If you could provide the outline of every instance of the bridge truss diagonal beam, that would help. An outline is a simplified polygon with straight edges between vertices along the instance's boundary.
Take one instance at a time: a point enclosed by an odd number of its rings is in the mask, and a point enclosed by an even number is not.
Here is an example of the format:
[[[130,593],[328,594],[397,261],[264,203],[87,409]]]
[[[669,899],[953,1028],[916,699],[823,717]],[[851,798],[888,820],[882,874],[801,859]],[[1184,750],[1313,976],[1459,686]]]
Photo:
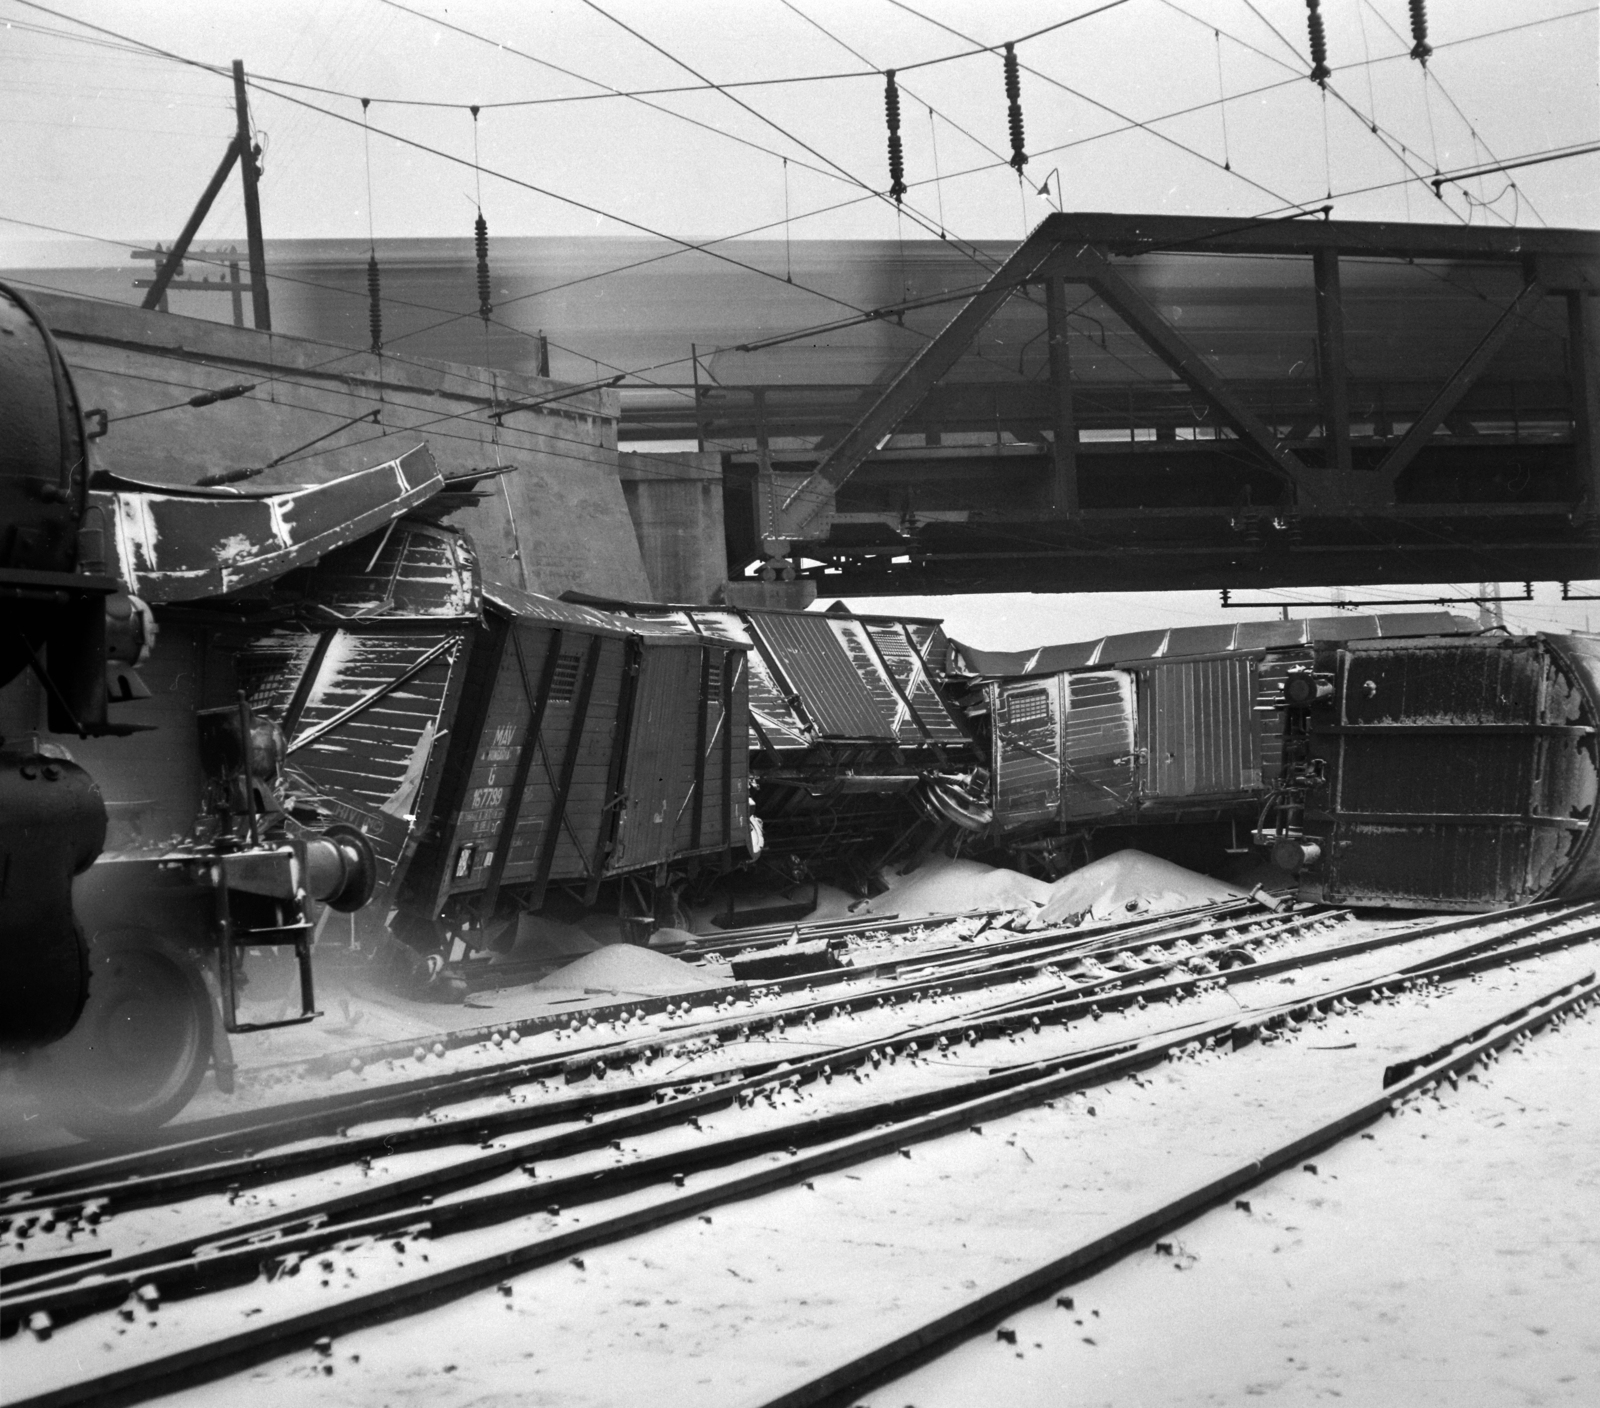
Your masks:
[[[1391,486],[1457,406],[1513,332],[1544,295],[1545,289],[1535,280],[1529,280],[1473,350],[1459,366],[1399,442],[1378,466],[1378,476]]]
[[[1150,301],[1116,270],[1107,254],[1091,244],[1061,245],[1047,221],[1023,242],[941,332],[906,364],[865,412],[829,450],[811,474],[791,491],[781,506],[777,536],[791,540],[805,539],[826,521],[828,499],[957,363],[983,326],[1011,296],[1031,283],[1085,285],[1101,298],[1174,374],[1209,402],[1229,427],[1262,454],[1268,465],[1303,498],[1309,493],[1304,464],[1235,393],[1202,353],[1177,332]]]
[[[1306,466],[1232,390],[1200,351],[1182,337],[1148,300],[1112,266],[1109,260],[1098,249],[1084,248],[1071,261],[1076,266],[1075,281],[1087,284],[1183,381],[1207,399],[1236,432],[1264,455],[1273,468],[1293,487],[1303,489]],[[1054,272],[1054,260],[1046,262],[1045,271]],[[1063,277],[1075,277],[1063,270]]]
[[[985,323],[1022,286],[1051,251],[1051,243],[1040,239],[1037,231],[1012,254],[983,287],[930,343],[915,355],[808,476],[782,501],[780,535],[792,538],[802,538],[814,522],[825,517],[827,499],[880,444],[956,362]]]

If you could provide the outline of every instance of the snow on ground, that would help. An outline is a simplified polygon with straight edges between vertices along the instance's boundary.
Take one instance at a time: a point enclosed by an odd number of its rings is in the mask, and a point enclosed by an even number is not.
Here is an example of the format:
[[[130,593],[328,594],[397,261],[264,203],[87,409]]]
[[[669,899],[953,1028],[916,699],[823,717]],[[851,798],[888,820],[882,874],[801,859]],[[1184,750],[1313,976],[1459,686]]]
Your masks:
[[[1072,1309],[1057,1306],[1058,1290],[1001,1322],[1016,1344],[990,1332],[859,1400],[872,1408],[957,1408],[1003,1402],[1013,1408],[1188,1408],[1249,1402],[1373,1404],[1447,1408],[1531,1404],[1594,1405],[1600,1397],[1600,1017],[1544,1032],[1482,1076],[1375,1126],[1371,1139],[1355,1138],[1315,1156],[1316,1174],[1288,1171],[1248,1194],[1249,1212],[1231,1207],[1210,1212],[1170,1237],[1172,1256],[1147,1248],[1068,1288]]]
[[[721,974],[707,971],[651,949],[624,944],[603,946],[567,964],[539,980],[534,986],[542,990],[612,995],[651,995],[700,991],[727,987],[729,979]]]
[[[1430,993],[1411,993],[1306,1027],[1292,1039],[1168,1064],[1146,1076],[1083,1092],[866,1163],[532,1271],[415,1317],[338,1336],[327,1356],[309,1351],[173,1396],[172,1403],[395,1405],[714,1405],[758,1402],[1128,1219],[1374,1093],[1390,1060],[1417,1053],[1593,969],[1594,943]],[[995,1403],[1230,1404],[1250,1398],[1407,1404],[1592,1403],[1600,1375],[1600,1335],[1591,1312],[1600,1288],[1600,1239],[1592,1214],[1600,1173],[1600,1018],[1591,1012],[1446,1094],[1314,1158],[1317,1171],[1288,1173],[1249,1193],[1251,1211],[1217,1210],[1176,1233],[1171,1258],[1143,1250],[1076,1288],[1071,1312],[1050,1301],[1008,1319],[1016,1345],[985,1336],[865,1400],[876,1408]],[[313,1304],[316,1286],[307,1277],[232,1291],[209,1308],[162,1307],[160,1319],[199,1335],[281,1298]],[[431,1253],[435,1267],[479,1244],[500,1245],[510,1229],[488,1230],[396,1255],[383,1247],[331,1259],[333,1287],[383,1274],[379,1264]],[[63,1328],[52,1347],[93,1367],[133,1349],[100,1320]],[[50,1345],[14,1345],[8,1370],[31,1380]],[[1269,979],[1238,999],[1258,1002],[1283,987]]]
[[[1049,888],[1035,922],[1046,925],[1067,922],[1081,915],[1094,922],[1169,911],[1244,896],[1242,891],[1171,862],[1130,848],[1099,859],[1065,876]]]
[[[884,876],[891,888],[871,901],[867,912],[877,915],[896,914],[903,918],[956,913],[980,909],[1012,909],[1043,904],[1051,891],[1048,883],[1009,869],[992,867],[973,860],[936,856],[908,874],[890,873]]]

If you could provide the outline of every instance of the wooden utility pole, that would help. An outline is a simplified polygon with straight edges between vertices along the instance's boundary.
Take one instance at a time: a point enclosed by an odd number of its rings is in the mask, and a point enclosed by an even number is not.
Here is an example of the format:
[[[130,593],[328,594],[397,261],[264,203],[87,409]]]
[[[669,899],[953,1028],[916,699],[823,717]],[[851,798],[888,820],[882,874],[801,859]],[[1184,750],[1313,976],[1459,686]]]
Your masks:
[[[197,288],[197,284],[174,284],[174,278],[182,268],[184,256],[237,160],[241,171],[247,229],[250,282],[255,327],[270,332],[271,326],[258,189],[259,169],[257,162],[259,150],[251,141],[243,62],[235,59],[232,67],[235,95],[237,128],[224,156],[170,251],[155,251],[159,266],[151,281],[138,281],[135,286],[147,288],[143,308],[166,310],[166,295],[169,288]],[[235,289],[235,322],[239,323],[237,265],[233,265],[232,283]],[[145,253],[137,250],[134,257],[147,257]]]
[[[259,150],[251,142],[244,69],[241,60],[235,60],[232,65],[237,121],[237,141],[243,183],[251,288],[255,326],[259,330],[270,331],[271,325],[258,188],[259,172],[257,161]]]

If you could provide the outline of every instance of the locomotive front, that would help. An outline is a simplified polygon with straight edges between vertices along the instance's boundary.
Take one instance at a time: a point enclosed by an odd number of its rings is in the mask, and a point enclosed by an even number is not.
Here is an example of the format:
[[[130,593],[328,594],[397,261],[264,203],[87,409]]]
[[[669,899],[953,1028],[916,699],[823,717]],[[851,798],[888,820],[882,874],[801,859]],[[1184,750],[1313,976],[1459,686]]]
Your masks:
[[[358,909],[371,894],[375,874],[371,846],[355,829],[306,827],[286,809],[277,778],[282,741],[239,700],[213,708],[219,680],[213,670],[208,701],[192,664],[197,632],[177,623],[158,647],[155,616],[107,567],[109,522],[90,494],[89,441],[106,428],[103,414],[81,409],[67,366],[42,320],[21,295],[0,284],[0,654],[0,949],[7,975],[0,987],[0,1051],[42,1080],[60,1122],[88,1137],[125,1136],[159,1125],[187,1103],[210,1064],[225,1084],[232,1072],[224,1033],[259,1027],[238,1019],[243,946],[290,945],[300,961],[302,1021],[315,1015],[308,946],[318,906]],[[139,670],[170,685],[155,701]],[[160,722],[126,722],[128,713],[149,715],[155,703]],[[143,814],[163,824],[142,830],[132,820]]]

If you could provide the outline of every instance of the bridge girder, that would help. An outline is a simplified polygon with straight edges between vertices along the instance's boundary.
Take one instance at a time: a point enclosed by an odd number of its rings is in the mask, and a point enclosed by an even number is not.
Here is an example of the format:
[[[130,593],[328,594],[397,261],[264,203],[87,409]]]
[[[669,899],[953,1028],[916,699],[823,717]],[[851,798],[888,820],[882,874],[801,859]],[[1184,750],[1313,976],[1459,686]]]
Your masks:
[[[1584,577],[1600,572],[1600,316],[1600,236],[1586,231],[1490,229],[1309,220],[1228,222],[1169,216],[1051,215],[931,340],[880,387],[806,400],[803,389],[719,387],[725,430],[737,429],[739,392],[748,390],[761,453],[729,456],[731,522],[743,510],[750,532],[730,531],[731,567],[745,551],[813,560],[830,587],[858,592],[1252,585]],[[1152,263],[1171,255],[1254,259],[1281,300],[1286,259],[1307,266],[1314,375],[1241,376],[1250,349],[1224,356],[1180,325],[1147,274]],[[1370,328],[1362,373],[1352,376],[1346,349],[1353,330],[1343,276],[1354,265],[1369,282],[1375,265],[1425,274],[1415,316],[1440,316],[1459,341],[1463,288],[1474,295],[1472,337],[1444,375],[1416,372],[1401,348],[1374,363]],[[979,382],[952,375],[988,323],[1015,298],[1041,303],[1048,356],[1038,377]],[[1067,333],[1069,288],[1115,319],[1116,336],[1168,370],[1119,386],[1075,374]],[[982,401],[991,402],[997,444],[949,446],[939,427],[977,423]],[[770,448],[780,436],[817,431],[810,450]],[[1427,278],[1451,285],[1446,301],[1430,308]]]

